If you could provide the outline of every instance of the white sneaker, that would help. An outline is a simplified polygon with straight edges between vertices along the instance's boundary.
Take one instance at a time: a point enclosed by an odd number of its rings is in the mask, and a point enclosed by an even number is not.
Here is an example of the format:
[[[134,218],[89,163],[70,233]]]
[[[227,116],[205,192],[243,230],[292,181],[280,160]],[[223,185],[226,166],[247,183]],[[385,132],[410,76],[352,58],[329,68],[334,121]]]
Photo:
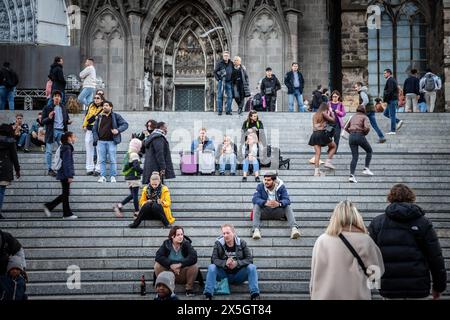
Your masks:
[[[258,228],[255,228],[253,233],[252,237],[254,240],[258,240],[261,239],[261,234]]]
[[[396,135],[396,132],[388,132],[387,135]]]
[[[309,162],[309,163],[314,165],[315,163],[315,157],[314,157],[310,159]],[[321,165],[325,163],[324,161],[320,160],[319,161],[320,166]]]
[[[330,169],[334,170],[336,169],[335,166],[330,162],[332,161],[328,159],[328,161],[327,159],[324,165],[324,167]]]
[[[119,218],[123,218],[124,216],[122,211],[122,207],[117,204],[115,205],[114,205],[113,209],[116,217]]]
[[[74,220],[79,218],[75,215],[72,215],[68,217],[63,217],[64,220]]]
[[[110,180],[111,183],[116,183],[117,182],[115,177],[111,177]]]
[[[401,127],[403,126],[404,122],[402,119],[397,125],[396,128],[397,131],[400,130]]]
[[[351,175],[349,178],[349,182],[353,183],[357,183],[357,181],[354,175]]]
[[[293,227],[291,233],[291,237],[289,238],[293,239],[297,239],[301,236],[300,232],[297,227]]]
[[[43,205],[43,209],[45,214],[46,214],[46,216],[50,218],[51,217],[51,213],[49,209],[48,209],[46,205]]]
[[[364,175],[370,176],[374,176],[374,173],[372,172],[371,171],[369,168],[365,168],[362,173]]]
[[[103,183],[107,182],[107,179],[105,177],[101,176],[98,181],[98,183]]]

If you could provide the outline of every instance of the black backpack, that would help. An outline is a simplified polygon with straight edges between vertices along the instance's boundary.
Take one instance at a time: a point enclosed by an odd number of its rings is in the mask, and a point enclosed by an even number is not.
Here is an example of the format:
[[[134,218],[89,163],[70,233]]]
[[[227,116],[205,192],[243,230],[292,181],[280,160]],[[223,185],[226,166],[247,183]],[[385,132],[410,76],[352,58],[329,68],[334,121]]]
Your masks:
[[[257,95],[256,93],[252,100],[253,109],[260,107],[262,107],[263,103],[261,94],[257,93]]]
[[[323,101],[323,97],[322,93],[318,90],[317,90],[313,92],[312,106],[314,109],[318,109],[320,105]]]

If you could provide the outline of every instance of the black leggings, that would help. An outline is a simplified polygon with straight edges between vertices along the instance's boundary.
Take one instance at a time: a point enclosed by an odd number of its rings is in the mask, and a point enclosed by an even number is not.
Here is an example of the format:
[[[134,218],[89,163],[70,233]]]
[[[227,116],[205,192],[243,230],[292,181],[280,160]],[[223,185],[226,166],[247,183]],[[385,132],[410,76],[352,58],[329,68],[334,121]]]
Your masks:
[[[138,216],[133,223],[135,227],[139,226],[142,221],[145,220],[158,220],[163,222],[164,226],[169,226],[169,223],[164,212],[162,205],[152,202],[154,203],[147,203],[143,205],[139,212]]]
[[[72,211],[71,210],[69,202],[70,188],[70,184],[67,179],[65,180],[61,180],[62,190],[62,194],[60,195],[51,202],[45,204],[48,210],[53,211],[61,202],[63,205],[63,216],[65,217],[69,217],[73,215]]]
[[[130,187],[130,195],[125,198],[121,203],[124,206],[132,200],[133,200],[134,207],[136,212],[139,211],[139,187]]]
[[[336,145],[336,152],[334,153],[337,153],[339,146],[340,139],[341,135],[341,127],[339,122],[337,118],[336,120],[335,130],[334,137],[334,141]]]
[[[361,133],[351,133],[349,139],[349,143],[352,154],[352,159],[350,168],[351,170],[351,174],[354,175],[356,168],[359,156],[359,147],[363,148],[366,152],[365,167],[369,168],[372,157],[372,152],[373,154],[372,148],[368,142],[365,136]]]

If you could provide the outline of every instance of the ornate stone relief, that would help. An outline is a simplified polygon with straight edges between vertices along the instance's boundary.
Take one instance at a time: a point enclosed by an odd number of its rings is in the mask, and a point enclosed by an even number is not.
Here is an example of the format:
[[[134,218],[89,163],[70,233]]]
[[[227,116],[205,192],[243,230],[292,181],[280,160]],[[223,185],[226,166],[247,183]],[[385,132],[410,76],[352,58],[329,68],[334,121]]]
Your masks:
[[[256,18],[254,23],[249,33],[249,40],[256,38],[266,41],[272,38],[278,38],[280,33],[278,26],[274,19],[267,13],[262,13]]]

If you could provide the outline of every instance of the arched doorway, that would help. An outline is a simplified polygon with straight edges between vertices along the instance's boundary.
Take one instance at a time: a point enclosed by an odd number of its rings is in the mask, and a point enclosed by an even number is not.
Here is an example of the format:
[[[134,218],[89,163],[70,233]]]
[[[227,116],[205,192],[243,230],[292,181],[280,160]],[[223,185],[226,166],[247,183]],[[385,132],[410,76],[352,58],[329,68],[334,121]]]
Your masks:
[[[211,111],[215,109],[214,100],[215,84],[213,72],[215,64],[224,50],[228,50],[228,42],[220,20],[214,13],[212,9],[196,1],[177,1],[177,5],[164,5],[158,17],[153,20],[146,39],[144,52],[145,68],[142,72],[149,72],[153,93],[148,104],[152,110],[177,111]]]
[[[193,31],[189,30],[184,36],[179,44],[175,58],[175,72],[174,79],[176,91],[176,97],[174,107],[175,111],[205,111],[205,91],[206,75],[207,75],[205,54],[204,49]],[[167,105],[171,106],[171,101],[167,101]]]

